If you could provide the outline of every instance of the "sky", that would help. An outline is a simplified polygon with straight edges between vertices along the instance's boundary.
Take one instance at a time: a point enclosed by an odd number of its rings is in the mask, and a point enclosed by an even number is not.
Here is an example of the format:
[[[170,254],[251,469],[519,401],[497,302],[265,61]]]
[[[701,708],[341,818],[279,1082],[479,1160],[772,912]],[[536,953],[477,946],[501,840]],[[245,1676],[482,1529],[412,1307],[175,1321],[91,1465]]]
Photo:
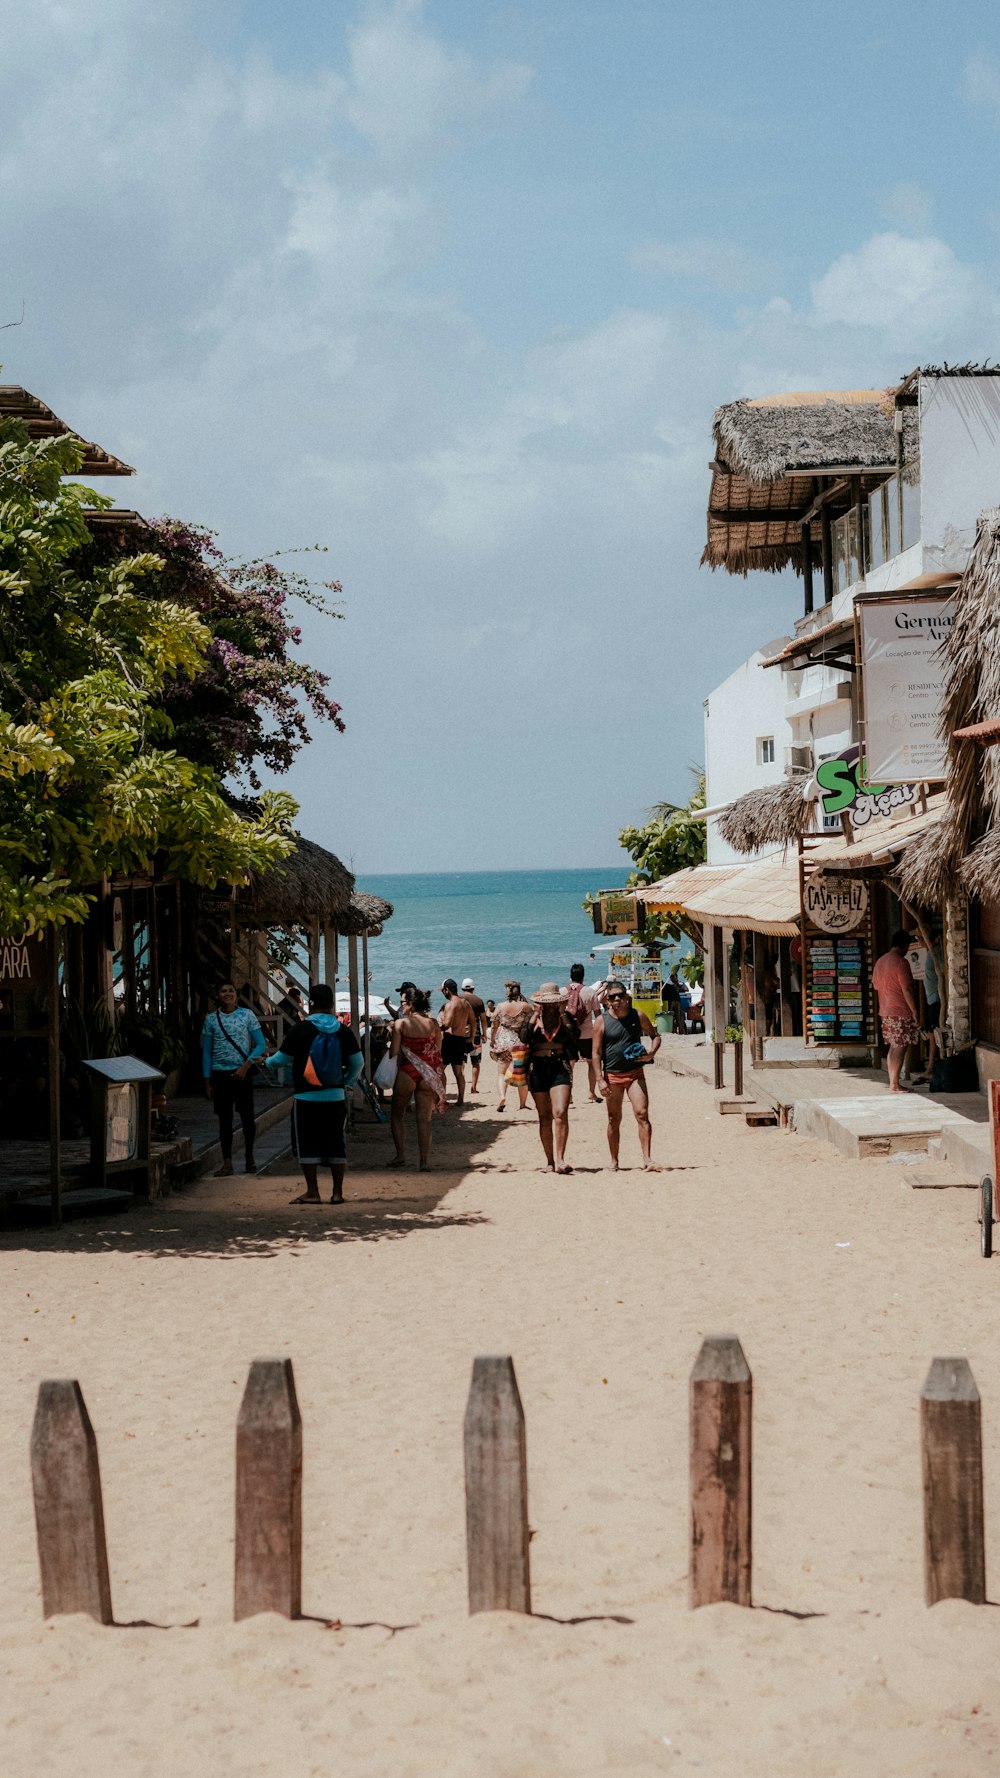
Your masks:
[[[659,799],[685,800],[702,750],[702,698],[757,646],[788,631],[802,603],[793,577],[733,577],[701,567],[715,406],[782,389],[888,386],[919,363],[1000,356],[1000,21],[993,4],[843,0],[836,7],[722,0],[710,8],[667,0],[377,0],[361,5],[298,0],[0,0],[0,322],[24,321],[0,333],[1,380],[29,387],[75,428],[138,467],[134,480],[104,483],[121,504],[210,526],[231,557],[326,544],[322,573],[343,582],[343,622],[305,615],[303,651],[329,674],[348,732],[321,731],[287,777],[304,831],[365,872],[587,866],[622,859],[615,836]]]

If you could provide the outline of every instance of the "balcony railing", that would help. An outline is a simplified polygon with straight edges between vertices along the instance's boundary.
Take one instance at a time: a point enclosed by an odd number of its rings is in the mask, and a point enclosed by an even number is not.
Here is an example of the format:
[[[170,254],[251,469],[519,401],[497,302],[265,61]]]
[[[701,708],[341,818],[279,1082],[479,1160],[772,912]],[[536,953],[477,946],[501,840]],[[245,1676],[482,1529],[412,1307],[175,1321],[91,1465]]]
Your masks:
[[[835,589],[841,592],[918,541],[920,532],[920,503],[919,484],[895,476],[874,491],[863,505],[852,507],[831,525],[831,540]]]

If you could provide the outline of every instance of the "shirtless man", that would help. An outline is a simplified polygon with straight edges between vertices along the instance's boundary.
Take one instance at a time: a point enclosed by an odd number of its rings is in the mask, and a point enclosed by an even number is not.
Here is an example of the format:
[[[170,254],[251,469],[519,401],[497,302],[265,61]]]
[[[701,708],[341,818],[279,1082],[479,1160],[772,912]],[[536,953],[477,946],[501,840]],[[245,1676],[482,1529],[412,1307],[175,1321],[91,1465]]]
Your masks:
[[[459,995],[457,983],[453,978],[447,978],[442,982],[440,990],[445,997],[445,1004],[438,1018],[443,1032],[442,1049],[442,1062],[445,1068],[451,1067],[457,1085],[457,1105],[462,1106],[465,1101],[465,1060],[472,1046],[472,1040],[477,1027],[476,1016],[468,1000]]]
[[[593,1055],[598,1096],[606,1100],[608,1112],[608,1139],[612,1170],[619,1171],[620,1131],[624,1100],[626,1093],[636,1121],[644,1171],[662,1171],[651,1160],[651,1125],[644,1069],[652,1064],[662,1039],[645,1014],[633,1007],[629,993],[620,982],[612,980],[606,984],[603,994],[603,1012],[594,1009]],[[649,1051],[644,1050],[643,1037],[653,1039]]]
[[[470,1093],[477,1094],[482,1056],[482,1049],[487,1033],[487,1020],[485,1003],[476,993],[474,980],[467,976],[461,983],[461,994],[471,1007],[475,1017],[475,1026],[470,1057],[471,1071]]]

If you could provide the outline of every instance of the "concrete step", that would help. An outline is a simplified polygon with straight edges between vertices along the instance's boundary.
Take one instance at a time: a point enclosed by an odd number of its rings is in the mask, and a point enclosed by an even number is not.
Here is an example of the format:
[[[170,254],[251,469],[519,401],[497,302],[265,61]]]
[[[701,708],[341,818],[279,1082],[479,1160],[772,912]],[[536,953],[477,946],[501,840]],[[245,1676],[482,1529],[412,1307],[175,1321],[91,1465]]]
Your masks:
[[[723,1115],[741,1115],[759,1108],[758,1102],[748,1095],[741,1098],[725,1097],[718,1098],[716,1102],[719,1113]]]
[[[927,1154],[932,1140],[943,1140],[943,1158],[962,1169],[947,1152],[947,1142],[964,1130],[978,1129],[957,1113],[931,1099],[911,1095],[889,1095],[848,1097],[798,1100],[794,1109],[794,1128],[800,1133],[815,1136],[833,1145],[851,1159],[880,1158],[900,1154]]]
[[[945,1163],[976,1183],[987,1173],[994,1174],[994,1162],[991,1130],[989,1124],[966,1122],[949,1124],[941,1132],[941,1156]]]

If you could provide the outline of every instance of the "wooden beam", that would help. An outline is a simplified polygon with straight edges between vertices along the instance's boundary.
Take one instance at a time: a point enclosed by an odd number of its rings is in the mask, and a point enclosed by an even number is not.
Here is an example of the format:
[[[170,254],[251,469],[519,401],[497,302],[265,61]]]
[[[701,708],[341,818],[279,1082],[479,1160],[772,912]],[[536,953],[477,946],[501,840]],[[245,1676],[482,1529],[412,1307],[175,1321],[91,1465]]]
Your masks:
[[[803,513],[801,508],[750,508],[746,509],[709,507],[709,520],[733,524],[792,523],[803,523]]]
[[[807,521],[801,524],[801,534],[803,558],[804,606],[804,615],[808,616],[814,611],[813,563],[811,528]]]
[[[475,1358],[464,1423],[464,1449],[467,1527],[469,1613],[499,1610],[531,1613],[525,1421],[511,1356],[484,1356]]]
[[[291,1619],[301,1615],[301,1556],[302,1426],[290,1358],[260,1359],[252,1362],[237,1422],[234,1620],[272,1611]]]
[[[824,604],[831,604],[834,594],[834,584],[831,524],[829,506],[824,506],[822,510],[821,544],[824,587]]]
[[[96,1439],[77,1380],[49,1379],[40,1384],[31,1437],[31,1465],[44,1617],[84,1613],[107,1625],[113,1621],[102,1495]]]
[[[980,1396],[967,1360],[963,1357],[934,1359],[921,1394],[921,1438],[924,1505],[925,1561],[925,1596],[928,1607],[945,1598],[960,1598],[979,1605],[986,1600]]]
[[[690,1377],[690,1499],[691,1521],[690,1602],[692,1608],[719,1602],[751,1606],[752,1551],[751,1490],[752,1378],[739,1340],[733,1335],[705,1338]]]
[[[752,980],[754,1015],[754,1029],[753,1060],[755,1064],[763,1061],[766,1026],[766,1012],[762,989],[765,956],[763,936],[754,932],[752,942]]]
[[[792,1000],[789,945],[791,941],[784,936],[778,939],[778,970],[780,1001],[780,1027],[782,1036],[794,1036],[794,1022]]]

